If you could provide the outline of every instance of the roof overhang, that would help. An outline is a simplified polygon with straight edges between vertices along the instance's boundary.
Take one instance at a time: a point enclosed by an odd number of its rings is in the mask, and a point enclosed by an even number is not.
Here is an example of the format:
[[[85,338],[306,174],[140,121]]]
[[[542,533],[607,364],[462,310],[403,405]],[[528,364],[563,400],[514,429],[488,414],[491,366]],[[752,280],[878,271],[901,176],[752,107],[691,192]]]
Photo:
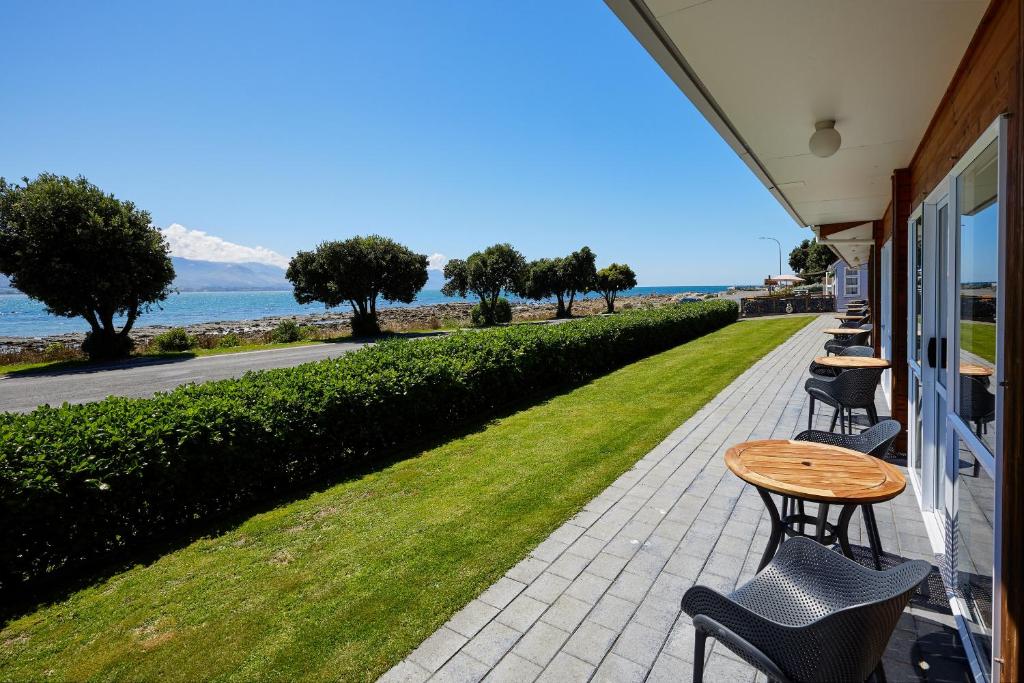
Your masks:
[[[873,232],[873,222],[868,221],[850,227],[845,224],[834,226],[816,226],[812,228],[819,242],[827,246],[841,259],[849,265],[856,267],[868,262],[874,245]],[[829,230],[830,227],[842,229]]]
[[[607,4],[800,226],[880,219],[889,200],[891,171],[908,165],[987,7],[988,0],[779,0],[752,3],[744,0],[606,0]],[[833,119],[844,140],[838,153],[824,159],[813,156],[807,146],[816,121]]]

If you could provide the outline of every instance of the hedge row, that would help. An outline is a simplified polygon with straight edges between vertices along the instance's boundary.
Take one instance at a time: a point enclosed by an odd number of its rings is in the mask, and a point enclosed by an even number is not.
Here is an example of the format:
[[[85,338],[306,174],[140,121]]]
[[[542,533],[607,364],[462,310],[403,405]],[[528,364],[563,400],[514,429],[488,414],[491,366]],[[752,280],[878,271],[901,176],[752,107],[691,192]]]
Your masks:
[[[8,588],[224,513],[280,493],[340,465],[373,459],[422,437],[440,435],[522,397],[569,382],[579,381],[699,336],[737,320],[738,309],[732,301],[712,301],[543,326],[530,325],[461,333],[431,339],[387,341],[340,358],[284,369],[250,373],[241,378],[187,386],[147,399],[112,398],[84,405],[40,408],[29,414],[0,414],[0,588]]]

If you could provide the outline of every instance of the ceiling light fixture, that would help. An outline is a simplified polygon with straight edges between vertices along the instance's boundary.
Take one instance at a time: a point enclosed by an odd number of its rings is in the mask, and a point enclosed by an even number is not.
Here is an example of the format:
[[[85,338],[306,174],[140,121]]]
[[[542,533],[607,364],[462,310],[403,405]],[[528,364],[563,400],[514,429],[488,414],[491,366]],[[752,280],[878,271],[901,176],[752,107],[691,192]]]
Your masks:
[[[816,156],[823,158],[829,157],[839,150],[841,143],[841,137],[838,131],[835,130],[835,120],[823,120],[815,123],[815,131],[812,135],[809,141],[809,149]]]

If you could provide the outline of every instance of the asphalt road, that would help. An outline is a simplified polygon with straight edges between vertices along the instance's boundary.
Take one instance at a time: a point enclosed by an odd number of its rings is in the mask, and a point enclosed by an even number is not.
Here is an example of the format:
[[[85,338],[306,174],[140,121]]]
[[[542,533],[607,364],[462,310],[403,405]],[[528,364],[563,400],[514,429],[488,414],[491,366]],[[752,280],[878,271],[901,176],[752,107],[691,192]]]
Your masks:
[[[238,377],[248,371],[292,366],[311,361],[339,356],[362,347],[365,343],[339,342],[295,347],[180,359],[146,359],[52,371],[43,371],[9,377],[0,377],[0,411],[27,412],[43,404],[80,403],[99,400],[111,395],[143,397],[187,383]]]

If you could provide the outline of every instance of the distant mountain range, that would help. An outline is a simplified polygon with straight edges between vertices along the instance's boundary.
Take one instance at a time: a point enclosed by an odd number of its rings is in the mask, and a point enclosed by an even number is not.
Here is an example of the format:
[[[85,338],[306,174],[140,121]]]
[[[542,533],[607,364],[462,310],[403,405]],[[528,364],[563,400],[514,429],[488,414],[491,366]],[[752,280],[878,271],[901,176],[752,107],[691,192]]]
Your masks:
[[[172,287],[180,291],[257,291],[290,290],[292,287],[285,277],[285,270],[276,266],[256,262],[236,263],[216,262],[172,257],[176,276]],[[436,290],[442,287],[444,279],[440,271],[430,270],[426,290]],[[7,277],[0,275],[0,293],[10,293],[18,291],[12,288]]]
[[[172,257],[176,276],[172,287],[180,291],[234,291],[257,290],[290,290],[292,287],[285,277],[285,270],[277,266],[255,262],[235,263],[216,262]]]

